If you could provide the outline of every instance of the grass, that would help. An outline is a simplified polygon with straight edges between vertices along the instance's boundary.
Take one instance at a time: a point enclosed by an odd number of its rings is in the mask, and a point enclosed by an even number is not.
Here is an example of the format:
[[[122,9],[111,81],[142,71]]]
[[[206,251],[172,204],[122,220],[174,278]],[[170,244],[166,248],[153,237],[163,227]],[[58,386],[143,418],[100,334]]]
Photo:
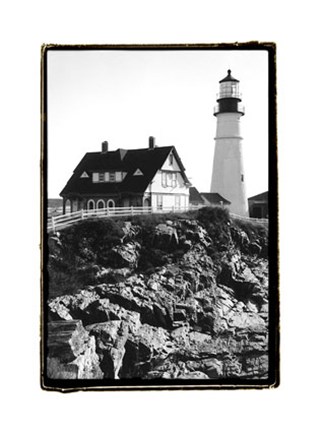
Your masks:
[[[234,219],[233,223],[239,228],[245,232],[248,236],[250,241],[254,241],[258,238],[267,238],[268,236],[268,227],[267,225],[263,225],[257,222],[246,220]]]

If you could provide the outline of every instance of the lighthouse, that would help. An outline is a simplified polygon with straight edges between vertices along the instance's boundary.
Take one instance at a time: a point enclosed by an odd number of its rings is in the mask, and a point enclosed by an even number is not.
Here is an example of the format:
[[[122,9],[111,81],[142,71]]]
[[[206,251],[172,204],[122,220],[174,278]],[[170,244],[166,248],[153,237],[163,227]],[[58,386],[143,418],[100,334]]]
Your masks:
[[[240,122],[241,118],[244,114],[244,108],[241,103],[241,95],[239,92],[239,81],[231,75],[231,70],[228,70],[228,75],[219,82],[220,86],[217,98],[217,104],[214,109],[214,115],[217,119],[214,156],[211,186],[210,192],[218,193],[231,202],[230,209],[231,212],[242,216],[248,216],[248,204],[246,196],[244,166],[243,168],[242,139],[240,129]]]

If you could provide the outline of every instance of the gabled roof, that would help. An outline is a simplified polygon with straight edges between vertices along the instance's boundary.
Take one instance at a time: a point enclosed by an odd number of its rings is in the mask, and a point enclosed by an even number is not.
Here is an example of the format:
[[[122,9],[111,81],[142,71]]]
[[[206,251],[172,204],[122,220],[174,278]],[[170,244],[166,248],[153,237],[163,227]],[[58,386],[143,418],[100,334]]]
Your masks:
[[[185,174],[185,169],[180,159],[174,146],[167,147],[159,147],[128,150],[119,149],[115,151],[109,151],[105,153],[99,152],[86,153],[75,169],[73,174],[60,194],[60,196],[89,194],[96,195],[112,194],[116,195],[121,193],[132,194],[136,194],[143,193],[146,189],[158,170],[162,167],[169,154],[173,152],[175,158],[180,168],[184,181],[189,182]],[[127,173],[122,182],[92,182],[92,172],[106,172],[108,171],[121,171]],[[80,178],[84,171],[89,174],[89,178]],[[138,168],[144,175],[134,175]]]
[[[203,204],[204,202],[204,201],[201,195],[197,189],[196,187],[190,187],[189,190],[189,200],[191,204]]]
[[[223,197],[218,193],[205,193],[201,192],[201,196],[211,204],[221,204],[221,202],[226,205],[228,205],[232,203]]]
[[[268,191],[265,192],[254,196],[253,196],[247,199],[249,200],[252,201],[250,200],[261,201],[268,201]]]

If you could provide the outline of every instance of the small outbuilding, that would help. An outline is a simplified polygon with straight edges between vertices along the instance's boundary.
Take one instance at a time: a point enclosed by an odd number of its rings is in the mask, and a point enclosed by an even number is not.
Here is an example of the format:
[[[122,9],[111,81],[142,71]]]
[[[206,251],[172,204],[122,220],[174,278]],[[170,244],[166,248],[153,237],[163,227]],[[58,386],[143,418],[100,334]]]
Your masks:
[[[248,198],[249,213],[250,217],[255,218],[268,218],[268,191],[265,192]]]
[[[189,191],[190,193],[190,204],[194,206],[213,206],[217,205],[224,206],[228,206],[232,203],[226,199],[219,194],[217,193],[213,193],[199,192],[196,187],[190,187]]]

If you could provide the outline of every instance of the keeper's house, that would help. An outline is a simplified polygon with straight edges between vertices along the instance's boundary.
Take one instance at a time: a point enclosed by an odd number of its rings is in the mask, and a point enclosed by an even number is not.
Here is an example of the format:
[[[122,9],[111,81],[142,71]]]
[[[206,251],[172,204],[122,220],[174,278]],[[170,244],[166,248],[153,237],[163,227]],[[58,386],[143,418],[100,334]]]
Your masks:
[[[154,137],[150,137],[148,148],[131,150],[119,149],[115,151],[108,151],[108,142],[102,142],[102,152],[86,153],[76,168],[60,195],[63,199],[63,213],[77,211],[83,209],[93,210],[102,208],[151,206],[155,210],[161,210],[165,208],[182,209],[189,206],[189,188],[190,184],[185,173],[185,169],[174,146],[162,147],[156,147]]]

